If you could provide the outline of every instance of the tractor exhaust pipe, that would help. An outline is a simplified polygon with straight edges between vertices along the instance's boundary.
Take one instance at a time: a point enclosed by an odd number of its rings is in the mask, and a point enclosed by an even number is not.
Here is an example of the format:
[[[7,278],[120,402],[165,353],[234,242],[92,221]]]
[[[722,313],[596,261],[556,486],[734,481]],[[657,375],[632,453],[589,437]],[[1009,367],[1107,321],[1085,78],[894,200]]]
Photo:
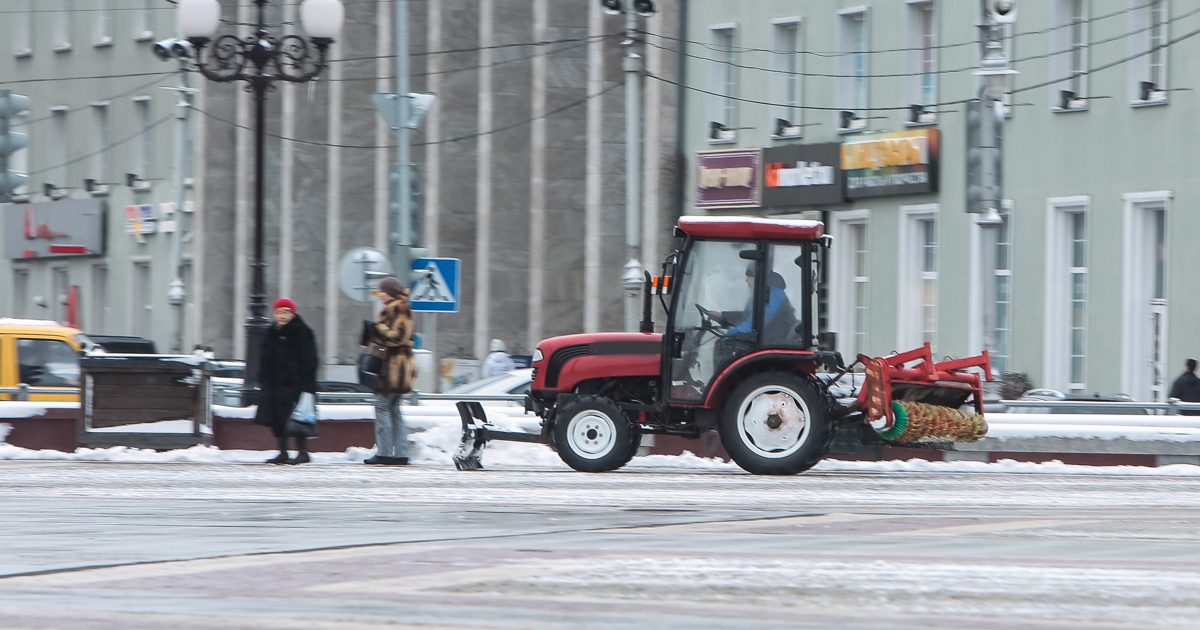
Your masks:
[[[640,332],[645,333],[650,333],[654,332],[654,323],[652,319],[652,276],[648,271],[644,271],[645,277],[643,292],[643,310],[642,319],[640,325]]]

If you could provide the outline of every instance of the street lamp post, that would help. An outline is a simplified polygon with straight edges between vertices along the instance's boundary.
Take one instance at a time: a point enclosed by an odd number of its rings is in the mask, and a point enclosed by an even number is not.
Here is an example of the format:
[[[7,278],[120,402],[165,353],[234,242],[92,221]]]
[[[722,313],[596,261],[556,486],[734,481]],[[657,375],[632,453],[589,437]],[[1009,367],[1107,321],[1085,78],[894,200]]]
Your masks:
[[[267,93],[275,79],[301,83],[314,80],[325,67],[328,49],[341,29],[344,18],[344,8],[340,0],[304,0],[300,7],[301,22],[309,38],[289,34],[279,38],[272,37],[267,30],[265,11],[268,0],[253,0],[257,7],[257,20],[254,33],[244,38],[226,34],[216,37],[220,21],[220,5],[218,0],[179,0],[179,25],[195,50],[195,64],[201,74],[215,82],[246,81],[255,101],[255,155],[254,244],[249,310],[250,314],[245,323],[246,337],[244,390],[257,390],[261,345],[271,322],[266,315],[266,303],[263,254],[265,109]]]

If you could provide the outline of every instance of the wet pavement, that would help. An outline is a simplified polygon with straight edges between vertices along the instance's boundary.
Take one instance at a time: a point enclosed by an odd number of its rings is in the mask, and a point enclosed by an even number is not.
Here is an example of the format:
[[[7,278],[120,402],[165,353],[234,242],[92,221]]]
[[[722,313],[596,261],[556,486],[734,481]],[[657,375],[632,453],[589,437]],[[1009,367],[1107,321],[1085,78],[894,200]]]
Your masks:
[[[0,628],[78,629],[205,628],[681,628],[1189,628],[1200,618],[1200,477],[923,472],[814,472],[771,479],[729,471],[633,467],[601,476],[530,467],[462,473],[443,467],[378,468],[351,464],[289,467],[236,464],[149,464],[0,461]]]

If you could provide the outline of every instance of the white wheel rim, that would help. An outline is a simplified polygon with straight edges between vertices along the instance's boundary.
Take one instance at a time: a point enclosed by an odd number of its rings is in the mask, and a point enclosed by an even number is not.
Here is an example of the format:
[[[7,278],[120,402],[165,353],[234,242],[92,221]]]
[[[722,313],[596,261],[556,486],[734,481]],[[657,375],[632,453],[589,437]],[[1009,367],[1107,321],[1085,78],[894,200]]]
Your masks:
[[[567,429],[567,440],[572,451],[581,457],[592,460],[602,458],[611,452],[615,443],[616,433],[616,425],[608,415],[595,410],[586,410],[577,414],[569,421]]]
[[[758,456],[772,459],[785,458],[797,451],[806,441],[809,435],[808,424],[809,410],[803,398],[789,388],[771,385],[758,388],[745,397],[738,409],[737,420],[738,435],[745,446]]]

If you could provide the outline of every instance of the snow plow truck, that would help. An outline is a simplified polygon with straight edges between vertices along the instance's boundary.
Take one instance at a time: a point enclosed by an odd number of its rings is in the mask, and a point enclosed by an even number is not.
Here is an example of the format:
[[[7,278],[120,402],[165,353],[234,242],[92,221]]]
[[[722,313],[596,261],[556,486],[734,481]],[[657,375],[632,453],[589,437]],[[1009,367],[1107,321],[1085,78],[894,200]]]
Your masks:
[[[489,423],[479,402],[458,402],[464,437],[453,459],[459,470],[481,470],[484,448],[491,439],[549,444],[573,470],[602,473],[623,467],[636,454],[645,433],[696,437],[715,429],[727,454],[748,473],[789,476],[812,468],[829,452],[839,422],[866,423],[882,440],[899,445],[977,440],[986,433],[980,378],[992,379],[988,355],[935,362],[929,346],[885,357],[859,356],[847,367],[839,353],[818,348],[816,289],[822,249],[833,245],[821,222],[740,217],[681,217],[675,230],[679,245],[663,264],[661,276],[645,275],[640,332],[612,332],[559,336],[540,341],[533,356],[534,378],[524,407],[541,418],[540,433],[501,430]],[[855,398],[843,404],[830,388],[856,365],[862,365],[863,380]],[[667,316],[664,333],[654,332],[652,301],[659,301]]]

